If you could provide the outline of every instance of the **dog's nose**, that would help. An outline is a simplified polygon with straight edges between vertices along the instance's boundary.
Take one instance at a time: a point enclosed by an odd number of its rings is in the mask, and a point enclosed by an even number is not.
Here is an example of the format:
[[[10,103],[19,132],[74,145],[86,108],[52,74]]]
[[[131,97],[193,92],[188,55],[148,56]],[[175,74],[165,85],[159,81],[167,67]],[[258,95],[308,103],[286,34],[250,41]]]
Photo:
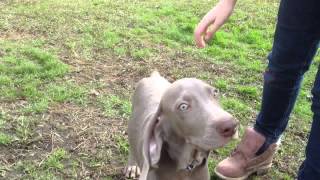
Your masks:
[[[221,120],[219,121],[216,127],[219,134],[224,137],[232,137],[236,132],[238,124],[238,122],[235,118],[231,117],[223,120]]]

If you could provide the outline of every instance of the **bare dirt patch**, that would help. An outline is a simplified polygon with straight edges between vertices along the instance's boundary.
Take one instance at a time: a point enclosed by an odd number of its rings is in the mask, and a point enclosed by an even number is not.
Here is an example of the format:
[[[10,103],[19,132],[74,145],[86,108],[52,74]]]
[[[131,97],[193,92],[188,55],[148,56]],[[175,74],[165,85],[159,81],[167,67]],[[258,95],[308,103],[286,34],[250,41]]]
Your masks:
[[[7,40],[14,41],[23,40],[30,39],[34,37],[34,35],[21,31],[8,31],[4,32],[0,32],[0,40]]]
[[[126,122],[124,119],[112,119],[104,117],[97,107],[91,106],[82,107],[74,104],[64,103],[51,107],[47,113],[41,117],[42,121],[37,126],[32,139],[26,144],[15,143],[11,146],[7,148],[1,148],[0,152],[1,156],[0,161],[4,166],[8,167],[12,166],[20,161],[31,161],[35,166],[40,167],[49,154],[56,149],[61,147],[65,149],[72,158],[66,160],[65,164],[66,169],[61,171],[61,175],[65,177],[69,176],[70,167],[72,163],[76,163],[75,177],[79,178],[90,177],[96,179],[101,177],[112,176],[116,174],[121,174],[122,162],[118,159],[124,159],[118,155],[120,154],[117,145],[117,140],[118,136],[125,136]],[[17,177],[15,173],[20,173],[22,177],[24,172],[8,172],[7,177]]]

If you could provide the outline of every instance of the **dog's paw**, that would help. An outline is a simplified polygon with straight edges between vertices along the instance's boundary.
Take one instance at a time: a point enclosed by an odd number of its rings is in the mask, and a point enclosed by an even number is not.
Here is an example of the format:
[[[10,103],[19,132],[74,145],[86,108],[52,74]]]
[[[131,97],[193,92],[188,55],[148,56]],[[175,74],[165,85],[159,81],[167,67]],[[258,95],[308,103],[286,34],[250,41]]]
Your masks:
[[[135,179],[139,177],[140,175],[140,168],[138,166],[134,166],[134,165],[132,166],[127,166],[124,170],[125,177],[129,179]]]

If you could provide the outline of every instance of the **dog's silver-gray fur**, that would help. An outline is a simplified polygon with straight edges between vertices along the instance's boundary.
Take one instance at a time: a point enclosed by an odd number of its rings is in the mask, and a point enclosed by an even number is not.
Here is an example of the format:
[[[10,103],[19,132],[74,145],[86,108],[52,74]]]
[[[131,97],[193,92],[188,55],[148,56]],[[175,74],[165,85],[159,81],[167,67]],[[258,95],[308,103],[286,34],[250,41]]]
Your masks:
[[[130,149],[128,164],[125,170],[126,177],[135,178],[140,176],[139,180],[208,180],[209,176],[207,162],[207,158],[210,150],[220,147],[227,143],[235,131],[236,123],[232,116],[221,108],[218,103],[216,97],[216,90],[212,87],[200,80],[192,78],[187,78],[176,81],[171,84],[157,72],[153,72],[151,76],[140,80],[137,85],[132,100],[132,115],[128,127],[128,133]]]

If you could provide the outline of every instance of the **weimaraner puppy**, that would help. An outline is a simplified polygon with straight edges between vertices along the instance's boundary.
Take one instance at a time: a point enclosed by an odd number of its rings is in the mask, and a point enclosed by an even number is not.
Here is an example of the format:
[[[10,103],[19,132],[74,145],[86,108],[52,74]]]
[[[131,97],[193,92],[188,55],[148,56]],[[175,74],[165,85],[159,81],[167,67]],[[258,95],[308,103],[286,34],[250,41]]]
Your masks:
[[[178,80],[171,84],[157,72],[153,72],[151,76],[143,79],[138,82],[132,101],[132,115],[128,125],[128,133],[130,149],[128,164],[124,172],[127,178],[139,178],[139,180],[209,180],[209,177],[207,160],[210,150],[220,147],[226,144],[236,132],[237,122],[232,116],[221,108],[218,103],[216,98],[217,90],[200,80],[193,78],[187,78]]]

